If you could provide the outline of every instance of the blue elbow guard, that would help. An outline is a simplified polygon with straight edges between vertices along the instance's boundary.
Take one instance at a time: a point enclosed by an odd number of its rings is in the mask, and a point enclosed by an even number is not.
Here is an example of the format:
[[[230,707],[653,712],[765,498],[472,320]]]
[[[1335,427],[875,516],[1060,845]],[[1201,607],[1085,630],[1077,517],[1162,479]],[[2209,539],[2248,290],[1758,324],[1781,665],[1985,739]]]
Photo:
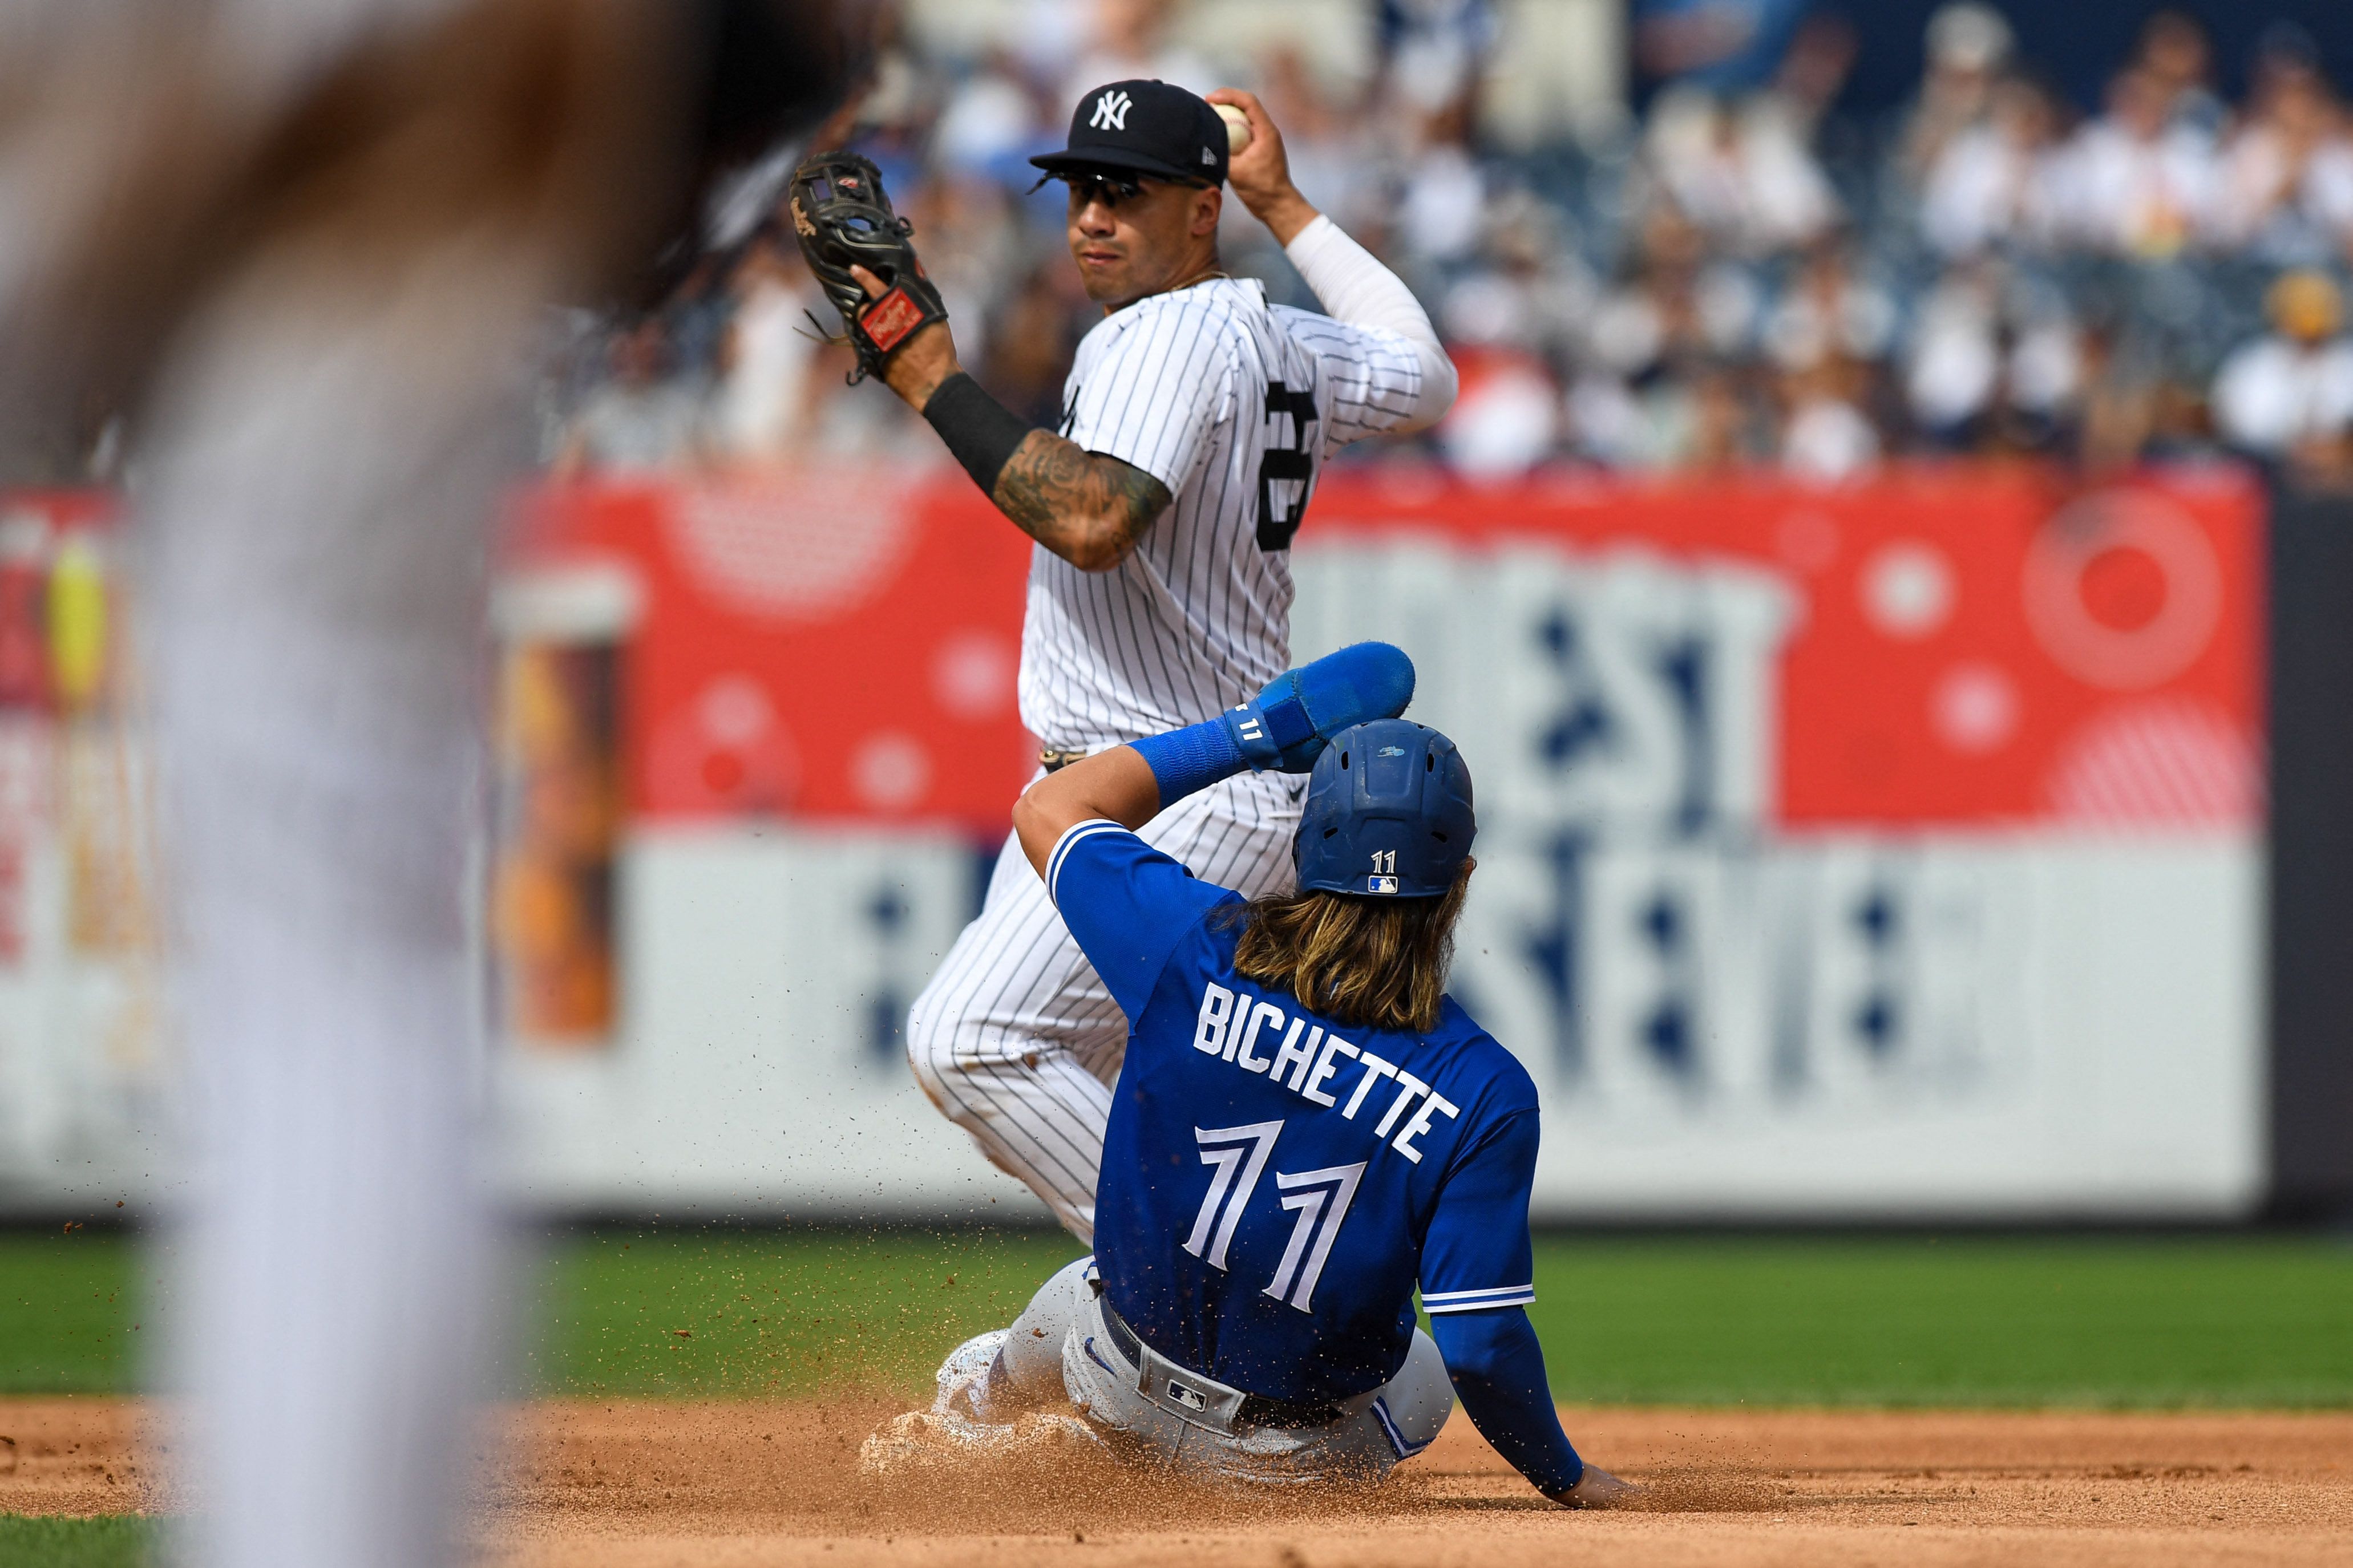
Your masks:
[[[1398,717],[1410,701],[1416,682],[1413,665],[1402,650],[1382,642],[1356,644],[1287,672],[1269,684],[1255,699],[1220,715],[1240,758],[1254,772],[1307,773],[1330,737],[1366,721]]]
[[[1408,656],[1389,644],[1369,642],[1352,646],[1280,676],[1251,700],[1207,721],[1129,742],[1147,762],[1158,784],[1161,807],[1245,770],[1307,773],[1329,737],[1371,719],[1396,717],[1409,704],[1414,689],[1415,672]]]

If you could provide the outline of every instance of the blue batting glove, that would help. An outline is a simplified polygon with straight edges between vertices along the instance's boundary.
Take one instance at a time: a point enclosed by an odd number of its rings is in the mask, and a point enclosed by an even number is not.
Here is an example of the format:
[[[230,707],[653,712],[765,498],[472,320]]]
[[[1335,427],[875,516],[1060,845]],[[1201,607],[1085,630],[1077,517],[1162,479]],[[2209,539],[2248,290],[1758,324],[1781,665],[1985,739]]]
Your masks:
[[[1396,647],[1379,641],[1353,645],[1279,676],[1254,699],[1219,715],[1244,763],[1254,772],[1307,773],[1331,737],[1361,722],[1398,716],[1411,701],[1416,674],[1408,655]]]

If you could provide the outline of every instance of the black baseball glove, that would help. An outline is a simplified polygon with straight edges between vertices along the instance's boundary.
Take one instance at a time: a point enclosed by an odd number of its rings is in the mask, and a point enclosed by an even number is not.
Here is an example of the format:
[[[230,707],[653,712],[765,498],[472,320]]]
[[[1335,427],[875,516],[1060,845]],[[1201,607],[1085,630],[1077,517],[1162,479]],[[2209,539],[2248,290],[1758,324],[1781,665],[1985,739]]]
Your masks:
[[[863,156],[846,151],[813,154],[797,167],[790,185],[790,210],[797,242],[810,268],[845,322],[860,363],[849,379],[853,384],[870,374],[879,376],[893,353],[925,324],[948,319],[938,289],[929,281],[911,244],[912,222],[893,213],[876,166]],[[849,270],[861,265],[883,282],[886,292],[871,300]]]

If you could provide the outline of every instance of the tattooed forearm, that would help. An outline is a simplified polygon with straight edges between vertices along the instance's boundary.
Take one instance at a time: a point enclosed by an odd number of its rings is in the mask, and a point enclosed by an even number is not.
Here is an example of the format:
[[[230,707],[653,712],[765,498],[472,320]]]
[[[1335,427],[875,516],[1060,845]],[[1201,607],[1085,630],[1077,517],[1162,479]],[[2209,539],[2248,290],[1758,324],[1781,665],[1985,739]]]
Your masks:
[[[1146,529],[1172,502],[1168,490],[1153,476],[1113,458],[1090,453],[1060,436],[1039,428],[1027,436],[1000,472],[991,499],[1008,518],[1049,549],[1084,571],[1110,571],[1125,559]]]

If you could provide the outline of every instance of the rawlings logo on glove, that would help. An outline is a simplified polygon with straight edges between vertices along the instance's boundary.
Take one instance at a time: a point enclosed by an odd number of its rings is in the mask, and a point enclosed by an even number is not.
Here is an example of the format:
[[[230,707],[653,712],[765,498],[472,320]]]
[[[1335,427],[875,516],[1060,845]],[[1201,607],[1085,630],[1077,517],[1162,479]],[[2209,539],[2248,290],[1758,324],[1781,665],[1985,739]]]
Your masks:
[[[913,223],[892,211],[875,164],[860,154],[838,152],[812,155],[797,167],[791,183],[790,208],[796,235],[806,261],[841,317],[860,362],[849,381],[881,374],[893,352],[924,325],[949,319],[939,292],[925,275],[909,239]],[[850,268],[860,266],[882,281],[886,291],[871,301]]]

